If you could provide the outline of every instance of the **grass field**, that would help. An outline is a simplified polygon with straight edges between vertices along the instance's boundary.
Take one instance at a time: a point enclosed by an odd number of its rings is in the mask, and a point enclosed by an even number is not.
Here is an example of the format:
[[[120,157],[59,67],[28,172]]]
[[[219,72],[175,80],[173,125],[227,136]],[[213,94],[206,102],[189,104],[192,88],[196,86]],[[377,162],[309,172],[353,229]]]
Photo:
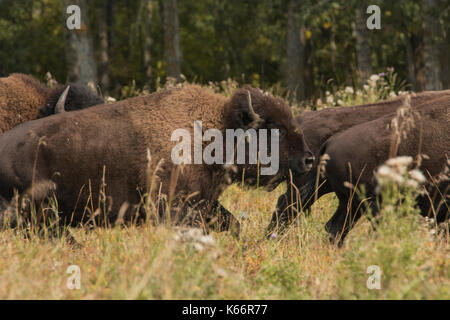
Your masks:
[[[337,207],[337,199],[332,194],[322,197],[312,208],[312,214],[282,236],[268,240],[263,237],[278,197],[285,190],[283,185],[270,194],[260,189],[247,190],[234,185],[230,186],[220,198],[220,202],[241,220],[241,237],[239,241],[228,233],[215,233],[205,236],[198,232],[167,225],[119,228],[71,229],[71,233],[81,246],[72,247],[65,238],[46,238],[31,234],[28,238],[12,230],[0,231],[0,299],[450,299],[450,246],[448,226],[439,229],[434,222],[421,217],[414,208],[414,200],[417,189],[407,187],[389,186],[384,194],[380,220],[375,232],[367,218],[362,218],[346,239],[342,248],[330,244],[324,226]],[[330,107],[372,102],[395,95],[394,87],[396,76],[389,71],[387,77],[372,76],[363,90],[349,87],[333,93],[327,92],[325,102]],[[373,266],[381,272],[380,289],[369,289],[367,284],[374,277]],[[228,96],[237,84],[223,83],[216,90]],[[74,280],[79,275],[79,289],[73,289]],[[319,100],[316,107],[324,107]]]
[[[333,195],[326,196],[314,205],[312,213],[302,224],[291,228],[287,234],[276,239],[266,240],[262,237],[279,194],[284,190],[281,185],[275,192],[267,193],[261,190],[243,190],[233,184],[220,199],[231,212],[248,216],[242,223],[242,238],[237,240],[227,233],[212,233],[210,238],[194,232],[183,233],[177,227],[144,225],[140,227],[89,230],[71,229],[81,248],[73,248],[63,239],[46,239],[31,235],[29,239],[8,229],[0,233],[0,299],[380,299],[450,299],[450,257],[448,233],[439,233],[416,213],[400,217],[392,216],[374,232],[366,218],[350,233],[342,249],[329,244],[323,226],[338,203]],[[367,268],[372,265],[378,266],[381,272],[381,289],[367,289]],[[80,289],[69,289],[67,282],[74,283],[68,270],[71,265],[79,266]]]

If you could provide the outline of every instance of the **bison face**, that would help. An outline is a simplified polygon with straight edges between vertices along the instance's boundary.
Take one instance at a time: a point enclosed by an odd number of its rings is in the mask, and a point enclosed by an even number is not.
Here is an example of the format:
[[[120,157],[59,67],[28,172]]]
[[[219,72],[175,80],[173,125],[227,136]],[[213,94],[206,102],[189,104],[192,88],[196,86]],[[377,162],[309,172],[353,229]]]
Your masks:
[[[86,108],[104,103],[104,99],[100,96],[94,93],[90,88],[75,84],[72,84],[66,87],[59,85],[51,91],[47,105],[43,106],[40,110],[39,118],[41,118],[67,111],[73,111]]]
[[[237,169],[234,173],[234,181],[243,181],[250,185],[258,184],[270,190],[274,188],[289,175],[289,169],[295,174],[300,174],[309,171],[312,167],[314,158],[305,141],[302,130],[294,119],[288,105],[281,99],[264,94],[258,89],[248,87],[237,90],[232,97],[227,109],[226,122],[227,128],[240,129],[248,131],[255,130],[257,135],[246,134],[246,160],[244,164],[240,163],[236,157],[234,163]],[[258,159],[257,164],[252,156],[252,143],[250,139],[258,137],[257,149]],[[266,142],[263,140],[266,134]],[[268,170],[268,166],[273,170]]]

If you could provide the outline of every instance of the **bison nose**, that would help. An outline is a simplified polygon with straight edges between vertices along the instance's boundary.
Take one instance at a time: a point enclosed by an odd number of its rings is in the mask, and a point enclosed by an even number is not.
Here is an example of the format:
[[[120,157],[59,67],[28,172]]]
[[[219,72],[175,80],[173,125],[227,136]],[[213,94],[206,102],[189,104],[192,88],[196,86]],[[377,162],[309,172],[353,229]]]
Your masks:
[[[310,153],[309,152],[301,159],[292,159],[290,162],[290,166],[293,171],[297,174],[302,174],[306,172],[310,171],[313,166],[315,160],[314,156]]]

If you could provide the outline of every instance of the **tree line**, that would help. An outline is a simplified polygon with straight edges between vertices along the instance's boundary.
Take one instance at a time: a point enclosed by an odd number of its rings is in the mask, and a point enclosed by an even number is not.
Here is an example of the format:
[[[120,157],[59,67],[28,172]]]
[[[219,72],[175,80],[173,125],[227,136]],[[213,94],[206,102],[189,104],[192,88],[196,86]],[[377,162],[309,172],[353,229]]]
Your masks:
[[[135,1],[116,0],[0,0],[0,76],[16,72],[34,74],[43,80],[49,71],[59,82],[96,83],[104,94],[121,97],[124,87],[131,85],[151,92],[170,77],[174,81],[193,81],[205,84],[230,79],[264,88],[271,88],[292,100],[302,100],[320,97],[326,91],[339,86],[362,84],[371,74],[381,73],[391,66],[408,83],[411,90],[418,91],[450,88],[449,24],[450,0],[344,1],[324,0],[144,0]],[[80,30],[67,30],[65,22],[68,16],[65,8],[74,4],[81,8],[82,22]],[[365,11],[369,5],[378,5],[380,9],[381,29],[369,30],[365,25],[370,15]]]

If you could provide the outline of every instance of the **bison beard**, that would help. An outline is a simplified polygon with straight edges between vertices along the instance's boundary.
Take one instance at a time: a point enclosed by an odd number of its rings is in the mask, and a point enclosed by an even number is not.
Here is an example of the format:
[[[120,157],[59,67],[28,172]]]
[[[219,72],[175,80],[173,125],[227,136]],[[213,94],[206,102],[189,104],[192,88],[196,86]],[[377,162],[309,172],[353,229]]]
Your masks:
[[[311,170],[304,179],[305,183],[299,188],[299,201],[303,206],[303,210],[309,209],[316,199],[329,192],[335,192],[339,200],[339,204],[335,213],[326,225],[326,229],[330,234],[330,239],[341,244],[352,227],[362,215],[366,206],[361,204],[361,199],[348,188],[348,182],[360,185],[365,185],[366,197],[371,200],[370,205],[374,216],[378,213],[379,209],[376,204],[376,182],[373,175],[374,170],[389,158],[392,134],[392,130],[389,126],[394,115],[390,114],[372,121],[355,126],[333,136],[322,145],[320,155],[327,154],[330,158],[326,164],[324,176],[318,176],[317,170]],[[431,182],[428,191],[434,201],[433,205],[436,210],[436,221],[441,222],[448,219],[448,204],[442,203],[446,199],[449,189],[449,181],[436,179],[445,168],[450,152],[450,96],[444,96],[432,100],[413,109],[419,114],[414,115],[415,127],[410,130],[398,146],[398,156],[410,156],[414,158],[420,153],[429,156],[421,162],[420,169],[433,177],[434,181],[440,181],[436,187]],[[275,221],[279,218],[279,231],[283,231],[292,221],[293,216],[285,213],[278,217],[274,215],[267,232],[272,232],[277,225]],[[416,199],[422,215],[429,215],[431,206],[428,197],[424,195]],[[316,195],[316,185],[320,186]]]
[[[0,196],[10,200],[15,189],[21,194],[31,194],[35,204],[39,204],[48,196],[54,195],[57,199],[60,223],[66,225],[78,225],[94,217],[97,223],[114,224],[118,219],[128,221],[145,218],[141,196],[151,190],[149,180],[154,176],[158,183],[151,193],[155,207],[164,208],[160,203],[166,201],[179,208],[178,212],[183,220],[191,212],[197,213],[203,225],[219,221],[219,229],[226,229],[232,225],[234,220],[231,214],[216,201],[226,185],[234,181],[240,181],[244,175],[247,184],[257,180],[258,169],[256,165],[238,165],[229,169],[219,165],[192,165],[176,166],[170,162],[171,149],[176,144],[170,140],[173,130],[183,128],[192,133],[194,120],[202,121],[204,130],[215,128],[224,133],[226,129],[249,128],[277,128],[284,134],[279,143],[280,167],[277,179],[261,176],[259,185],[277,184],[283,179],[290,168],[302,172],[311,155],[298,125],[293,118],[289,107],[280,99],[265,95],[253,88],[240,89],[229,99],[198,86],[193,85],[181,88],[126,100],[113,104],[60,114],[26,123],[0,136]],[[33,190],[32,186],[46,181],[52,181],[56,188],[39,197]],[[253,109],[249,108],[249,92]]]

